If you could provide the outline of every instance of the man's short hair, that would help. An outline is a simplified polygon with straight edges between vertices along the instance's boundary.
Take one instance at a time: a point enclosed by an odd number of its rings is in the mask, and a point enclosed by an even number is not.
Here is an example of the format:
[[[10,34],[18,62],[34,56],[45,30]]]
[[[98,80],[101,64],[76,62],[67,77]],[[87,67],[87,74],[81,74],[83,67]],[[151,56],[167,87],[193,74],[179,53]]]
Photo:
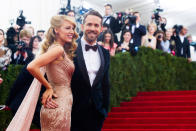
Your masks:
[[[73,12],[75,15],[75,11],[73,10],[69,10],[67,13],[67,14],[71,12]]]
[[[137,12],[133,12],[133,15],[138,14],[140,15],[140,13],[136,11]]]
[[[38,30],[37,33],[41,32],[44,33],[46,31],[42,30]]]
[[[101,14],[97,11],[93,10],[91,10],[84,15],[83,24],[84,24],[87,17],[87,16],[92,15],[99,17],[101,20],[101,24],[102,26],[102,22],[103,18]]]
[[[32,37],[32,33],[28,30],[27,29],[23,29],[20,31],[19,38],[27,37],[30,38]]]
[[[105,4],[104,7],[109,6],[112,10],[112,5],[110,4]]]

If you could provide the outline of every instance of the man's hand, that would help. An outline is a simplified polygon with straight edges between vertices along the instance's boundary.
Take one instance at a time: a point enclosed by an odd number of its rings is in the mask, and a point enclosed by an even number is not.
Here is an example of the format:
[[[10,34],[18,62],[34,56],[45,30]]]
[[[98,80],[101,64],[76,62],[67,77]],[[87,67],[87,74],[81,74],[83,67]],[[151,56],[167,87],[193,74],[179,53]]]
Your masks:
[[[190,58],[188,58],[188,62],[192,62],[192,59]]]
[[[126,19],[124,23],[125,23],[126,26],[129,22],[129,19]]]
[[[18,51],[16,51],[15,54],[17,56],[21,53]]]
[[[23,54],[24,59],[26,59],[28,56],[27,52],[25,51]]]

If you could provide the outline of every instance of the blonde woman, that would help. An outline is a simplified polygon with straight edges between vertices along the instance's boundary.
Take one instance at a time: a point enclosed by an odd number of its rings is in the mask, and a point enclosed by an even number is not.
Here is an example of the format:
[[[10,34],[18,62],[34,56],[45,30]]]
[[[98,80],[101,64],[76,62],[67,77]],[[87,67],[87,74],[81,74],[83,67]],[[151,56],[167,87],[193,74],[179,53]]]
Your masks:
[[[70,86],[71,78],[74,71],[74,65],[72,60],[74,53],[76,49],[76,45],[75,41],[77,37],[75,30],[76,25],[73,18],[66,16],[61,15],[57,16],[53,16],[51,22],[51,26],[46,36],[46,40],[42,46],[43,54],[38,57],[29,64],[27,68],[32,75],[36,78],[46,87],[46,91],[44,93],[42,97],[42,102],[43,106],[41,110],[41,131],[53,131],[57,130],[60,131],[69,131],[70,129],[71,115],[72,101],[72,94]],[[52,97],[58,97],[54,101],[58,104],[58,108],[54,109],[49,109],[44,107],[48,101],[52,101]],[[46,65],[46,73],[49,81],[47,81],[41,73],[40,68]]]
[[[154,34],[157,29],[157,27],[155,23],[150,23],[147,27],[148,33],[146,35],[142,37],[142,46],[149,47],[153,49],[156,49],[156,37],[155,39]]]
[[[38,56],[27,66],[27,70],[43,85],[45,86],[46,90],[42,96],[42,103],[43,105],[40,113],[41,131],[70,131],[72,102],[73,101],[71,88],[70,87],[71,78],[74,71],[74,65],[72,60],[74,53],[76,49],[76,45],[75,41],[78,36],[75,30],[76,26],[74,19],[68,16],[58,15],[51,18],[51,26],[46,34],[46,38],[42,46],[42,55]],[[46,74],[48,79],[47,81],[42,73],[41,74],[40,68],[46,66]],[[58,104],[52,104],[53,109],[47,107],[47,102],[52,101]],[[24,131],[29,130],[24,126],[17,131]],[[9,130],[11,131],[11,126]],[[34,103],[34,100],[31,101]],[[23,106],[23,102],[21,105]],[[31,108],[28,109],[31,110]],[[28,92],[27,95],[28,97]]]

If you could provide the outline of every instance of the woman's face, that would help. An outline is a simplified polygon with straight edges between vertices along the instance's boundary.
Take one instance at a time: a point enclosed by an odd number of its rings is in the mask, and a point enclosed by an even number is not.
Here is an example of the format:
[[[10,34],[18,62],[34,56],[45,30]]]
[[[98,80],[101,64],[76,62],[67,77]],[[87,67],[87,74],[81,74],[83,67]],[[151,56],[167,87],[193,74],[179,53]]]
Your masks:
[[[64,21],[60,28],[58,28],[55,30],[57,35],[57,40],[59,40],[64,43],[71,43],[74,37],[74,28],[75,28],[73,24],[71,22],[65,21]]]
[[[130,42],[131,38],[131,33],[130,32],[126,32],[123,36],[125,42]]]
[[[109,43],[111,39],[111,35],[112,34],[108,33],[106,34],[105,35],[105,42]]]
[[[39,42],[38,38],[35,38],[33,42],[33,47],[34,49],[38,49],[39,47],[40,40]]]
[[[166,37],[169,41],[172,35],[172,29],[168,29],[165,34],[166,34]]]
[[[0,31],[0,43],[3,42],[4,38],[4,35],[2,31]]]
[[[156,36],[157,40],[158,40],[162,41],[163,39],[163,35],[165,34],[161,33],[158,33]]]
[[[149,25],[148,29],[149,33],[154,33],[155,31],[155,27],[151,25]]]

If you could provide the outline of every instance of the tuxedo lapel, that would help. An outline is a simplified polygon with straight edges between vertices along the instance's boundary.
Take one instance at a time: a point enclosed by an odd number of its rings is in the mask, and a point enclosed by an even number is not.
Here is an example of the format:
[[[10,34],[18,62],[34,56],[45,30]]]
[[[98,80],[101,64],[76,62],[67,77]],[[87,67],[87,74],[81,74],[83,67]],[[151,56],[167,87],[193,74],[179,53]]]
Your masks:
[[[104,69],[105,61],[104,57],[103,52],[100,46],[98,44],[98,49],[100,56],[101,61],[101,65],[98,71],[94,81],[92,87],[96,85],[99,81],[101,77],[102,72],[103,74]]]
[[[86,65],[84,59],[83,52],[82,51],[82,47],[80,42],[78,42],[77,55],[77,60],[80,71],[81,71],[84,78],[87,84],[91,87],[89,77],[87,71]]]

